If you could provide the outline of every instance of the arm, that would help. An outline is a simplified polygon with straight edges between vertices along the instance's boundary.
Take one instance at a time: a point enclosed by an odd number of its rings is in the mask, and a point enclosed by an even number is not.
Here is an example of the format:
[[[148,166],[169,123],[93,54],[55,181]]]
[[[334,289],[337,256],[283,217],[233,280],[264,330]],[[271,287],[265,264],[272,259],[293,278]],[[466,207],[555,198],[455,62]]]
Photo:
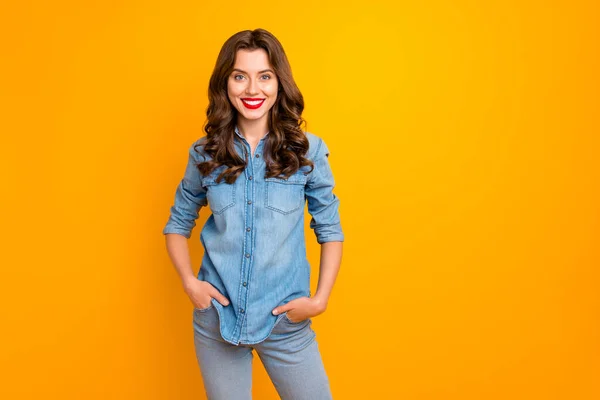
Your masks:
[[[183,177],[176,190],[173,207],[171,207],[169,219],[163,230],[168,254],[181,280],[184,290],[196,308],[202,308],[208,307],[211,297],[215,298],[224,305],[228,304],[227,299],[222,295],[209,283],[197,279],[192,268],[187,240],[191,237],[191,233],[196,224],[200,209],[208,204],[206,196],[206,190],[202,185],[202,179],[196,165],[200,162],[199,154],[194,150],[195,142],[190,148],[187,166]]]
[[[178,234],[187,239],[191,238],[191,233],[196,224],[200,209],[208,204],[206,190],[202,183],[202,178],[197,166],[200,161],[200,157],[194,148],[196,143],[192,144],[188,151],[188,160],[184,174],[176,189],[173,204],[170,209],[169,219],[161,232],[165,235],[170,234]]]
[[[339,241],[321,243],[320,268],[317,291],[313,297],[318,303],[322,311],[325,311],[334,284],[341,264],[342,254],[343,242]]]
[[[186,168],[183,177],[178,185],[175,193],[174,202],[170,210],[170,216],[163,230],[165,236],[167,251],[172,262],[185,288],[187,284],[186,283],[195,278],[192,268],[187,240],[191,237],[191,233],[196,224],[200,209],[207,204],[206,191],[202,184],[202,179],[197,167],[197,165],[200,161],[199,156],[194,147],[197,142],[190,146],[188,153],[188,158]]]
[[[166,246],[169,257],[179,276],[183,286],[186,291],[190,281],[196,280],[196,277],[192,268],[187,239],[185,236],[174,233],[165,233]]]
[[[310,227],[314,230],[318,242],[321,246],[319,276],[317,291],[313,298],[321,312],[325,311],[331,293],[341,264],[342,252],[344,237],[340,221],[339,208],[339,199],[333,192],[335,185],[333,174],[328,160],[330,152],[325,142],[321,140],[314,158],[314,169],[308,182],[306,192],[308,203],[308,210],[311,215]]]

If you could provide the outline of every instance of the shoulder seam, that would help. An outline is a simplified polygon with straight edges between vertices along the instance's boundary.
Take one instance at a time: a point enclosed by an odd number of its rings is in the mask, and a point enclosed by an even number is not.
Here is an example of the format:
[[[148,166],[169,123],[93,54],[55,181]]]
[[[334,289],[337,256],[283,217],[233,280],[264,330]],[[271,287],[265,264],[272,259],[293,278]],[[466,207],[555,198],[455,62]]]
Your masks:
[[[194,156],[199,162],[207,160],[204,154],[204,148],[202,144],[201,143],[202,138],[199,138],[191,144],[190,149],[191,152],[193,152]],[[196,147],[200,147],[199,151]]]
[[[319,141],[318,146],[315,152],[314,157],[316,159],[322,146],[323,140],[321,137],[319,137]]]

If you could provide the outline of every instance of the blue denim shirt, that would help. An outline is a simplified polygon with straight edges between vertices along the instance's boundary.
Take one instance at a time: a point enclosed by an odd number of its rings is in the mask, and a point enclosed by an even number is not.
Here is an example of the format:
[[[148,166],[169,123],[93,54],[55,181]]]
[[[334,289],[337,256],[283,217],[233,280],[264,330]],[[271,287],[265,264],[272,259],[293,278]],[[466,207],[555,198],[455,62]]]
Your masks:
[[[306,157],[314,161],[314,170],[307,174],[309,167],[302,167],[286,180],[279,178],[264,178],[266,167],[262,154],[267,133],[259,142],[252,156],[249,144],[236,127],[235,145],[239,155],[247,161],[247,167],[232,185],[223,180],[217,184],[216,178],[227,166],[220,166],[204,178],[195,165],[211,157],[198,147],[199,154],[193,149],[196,144],[204,145],[206,137],[199,138],[190,148],[187,167],[183,178],[176,189],[174,203],[162,234],[175,233],[190,238],[201,207],[208,205],[212,212],[201,231],[200,239],[205,251],[197,279],[209,282],[231,301],[228,306],[222,306],[214,297],[209,308],[194,310],[200,312],[216,307],[219,317],[221,334],[224,340],[233,344],[256,344],[266,339],[279,319],[286,317],[285,313],[275,316],[271,310],[301,296],[311,297],[310,284],[310,266],[306,256],[304,228],[304,208],[307,203],[311,219],[309,225],[314,231],[318,243],[344,240],[338,209],[339,199],[333,192],[334,180],[328,160],[329,151],[324,141],[313,133],[305,132],[310,143]]]

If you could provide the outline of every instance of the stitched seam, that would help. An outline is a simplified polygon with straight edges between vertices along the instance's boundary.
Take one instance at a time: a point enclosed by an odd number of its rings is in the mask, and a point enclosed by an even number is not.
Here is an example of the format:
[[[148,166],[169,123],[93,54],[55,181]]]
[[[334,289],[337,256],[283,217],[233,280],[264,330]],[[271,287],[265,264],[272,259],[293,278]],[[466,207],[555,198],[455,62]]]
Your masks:
[[[208,311],[215,306],[214,305],[213,303],[212,305],[212,299],[211,301],[211,305],[206,308],[201,308],[203,309],[197,308],[195,306],[194,310],[202,313]]]
[[[304,197],[304,200],[301,205],[291,210],[286,211],[278,208],[269,204],[269,187],[271,186],[268,182],[272,182],[281,183],[292,184],[297,185],[306,184],[306,180],[303,182],[281,182],[278,180],[269,180],[265,179],[266,182],[265,187],[265,207],[283,214],[286,215],[296,211],[304,207],[306,203],[306,197]]]
[[[227,185],[231,187],[231,198],[230,196],[231,203],[218,210],[212,209],[213,205],[208,202],[208,204],[211,208],[212,212],[217,215],[223,213],[227,209],[235,205],[235,183],[229,184],[225,182],[217,183],[215,179],[210,175],[212,177],[203,179],[202,184],[208,187],[212,186]],[[208,200],[208,196],[206,196],[207,202]]]

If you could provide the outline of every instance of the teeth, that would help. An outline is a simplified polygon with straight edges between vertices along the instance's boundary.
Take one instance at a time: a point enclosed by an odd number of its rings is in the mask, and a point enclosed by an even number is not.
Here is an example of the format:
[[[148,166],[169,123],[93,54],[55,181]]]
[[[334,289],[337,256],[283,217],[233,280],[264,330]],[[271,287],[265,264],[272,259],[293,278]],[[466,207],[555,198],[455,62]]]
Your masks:
[[[251,105],[257,105],[264,101],[265,100],[251,101],[241,100],[245,103]]]

